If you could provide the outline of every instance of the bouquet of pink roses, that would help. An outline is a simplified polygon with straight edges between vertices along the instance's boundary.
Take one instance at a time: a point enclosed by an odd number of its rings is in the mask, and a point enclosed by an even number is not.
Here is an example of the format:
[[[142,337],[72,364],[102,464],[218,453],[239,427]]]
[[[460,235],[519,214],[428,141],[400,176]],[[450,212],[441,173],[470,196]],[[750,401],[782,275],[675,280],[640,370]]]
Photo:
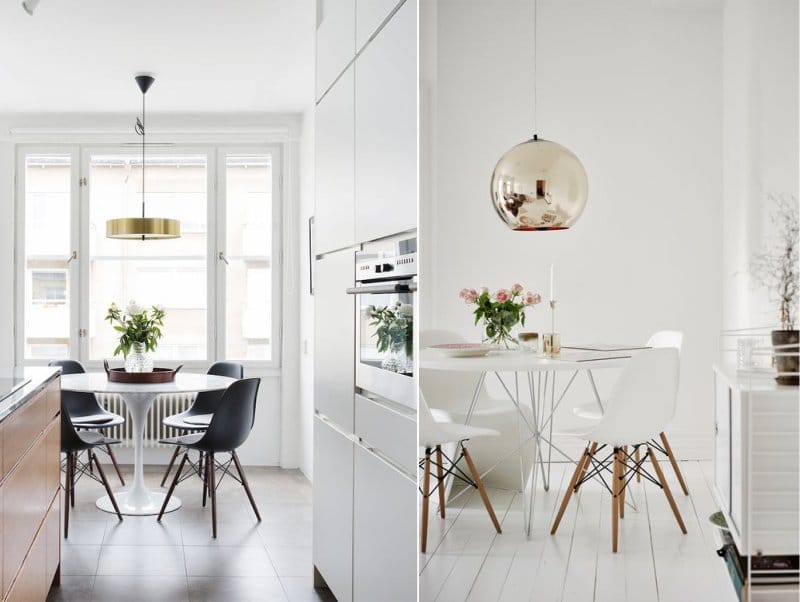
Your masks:
[[[485,336],[484,340],[496,345],[503,344],[507,349],[510,343],[517,343],[516,339],[511,336],[511,329],[518,324],[525,325],[525,315],[524,310],[541,302],[541,295],[529,291],[523,294],[523,286],[515,283],[510,290],[500,289],[491,296],[487,287],[483,287],[479,290],[464,288],[460,292],[458,296],[468,304],[473,304],[477,306],[474,312],[476,326],[481,319],[484,321]]]

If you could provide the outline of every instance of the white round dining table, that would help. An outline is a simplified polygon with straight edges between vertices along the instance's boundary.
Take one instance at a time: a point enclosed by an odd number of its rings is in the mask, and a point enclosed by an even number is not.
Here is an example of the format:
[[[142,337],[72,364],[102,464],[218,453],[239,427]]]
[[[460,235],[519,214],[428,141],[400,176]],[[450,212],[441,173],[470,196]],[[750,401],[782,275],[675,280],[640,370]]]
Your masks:
[[[110,382],[105,372],[92,372],[88,373],[61,375],[61,388],[66,391],[87,392],[98,394],[119,394],[129,411],[131,421],[134,445],[134,479],[130,489],[115,494],[121,514],[128,515],[154,515],[159,513],[166,494],[161,492],[149,490],[144,484],[143,471],[143,439],[147,416],[157,396],[164,394],[193,393],[226,389],[235,379],[215,375],[179,373],[173,382],[157,384],[135,384]],[[97,507],[103,511],[113,513],[113,506],[108,496],[104,496],[96,501]],[[166,512],[177,510],[181,505],[181,500],[173,495],[167,507]]]

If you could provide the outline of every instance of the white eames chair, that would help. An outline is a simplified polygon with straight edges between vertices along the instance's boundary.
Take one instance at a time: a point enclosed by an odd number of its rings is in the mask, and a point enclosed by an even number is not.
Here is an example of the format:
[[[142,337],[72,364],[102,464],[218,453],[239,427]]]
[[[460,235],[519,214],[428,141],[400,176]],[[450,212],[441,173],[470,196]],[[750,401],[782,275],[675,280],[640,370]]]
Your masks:
[[[667,456],[684,494],[688,495],[689,491],[665,432],[661,431],[658,435],[659,441],[654,440],[650,443],[653,448]],[[658,348],[676,348],[680,354],[683,337],[683,333],[679,331],[659,331],[650,337],[646,344],[647,347]],[[599,420],[603,415],[603,410],[595,403],[586,403],[573,408],[573,413],[577,416],[591,420]],[[641,478],[637,473],[636,478],[639,482]],[[634,457],[638,461],[638,454]],[[639,453],[638,447],[635,454]]]
[[[616,554],[618,546],[618,520],[624,517],[625,489],[634,475],[643,477],[657,485],[663,490],[681,531],[686,534],[686,528],[650,442],[662,432],[673,416],[676,404],[679,362],[678,349],[668,347],[645,350],[633,356],[615,384],[604,414],[597,422],[581,432],[574,430],[567,433],[586,440],[587,444],[565,493],[550,533],[555,534],[572,495],[588,478],[599,477],[612,495],[612,551]],[[649,458],[655,474],[649,473],[643,465]],[[640,460],[635,459],[640,447],[644,448],[644,457]],[[612,473],[610,487],[603,476],[607,471]],[[604,449],[610,452],[604,459],[597,458]],[[634,456],[628,453],[629,447],[633,448]]]
[[[491,520],[498,534],[502,531],[477,469],[465,444],[466,441],[475,437],[499,435],[498,431],[450,422],[442,422],[435,420],[421,392],[419,398],[419,445],[425,449],[424,458],[419,465],[423,468],[423,480],[422,489],[423,501],[421,523],[421,552],[426,553],[429,506],[429,497],[438,489],[440,512],[441,519],[445,517],[444,481],[451,474],[469,485],[477,488]],[[462,444],[456,448],[460,454],[455,460],[449,459],[442,450],[442,445],[449,443]],[[457,465],[463,456],[471,475],[461,470]],[[436,484],[431,488],[431,465],[436,466]],[[435,461],[431,459],[434,451],[436,455]]]

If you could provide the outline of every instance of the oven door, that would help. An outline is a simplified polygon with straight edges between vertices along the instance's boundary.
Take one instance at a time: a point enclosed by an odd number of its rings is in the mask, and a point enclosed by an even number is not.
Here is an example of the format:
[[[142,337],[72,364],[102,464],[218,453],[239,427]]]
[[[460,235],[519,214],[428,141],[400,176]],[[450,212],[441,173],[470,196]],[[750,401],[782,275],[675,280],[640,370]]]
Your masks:
[[[415,408],[414,359],[413,353],[414,329],[414,306],[416,294],[416,282],[412,279],[365,284],[349,289],[347,293],[356,295],[356,386],[366,392],[370,392],[411,408]]]

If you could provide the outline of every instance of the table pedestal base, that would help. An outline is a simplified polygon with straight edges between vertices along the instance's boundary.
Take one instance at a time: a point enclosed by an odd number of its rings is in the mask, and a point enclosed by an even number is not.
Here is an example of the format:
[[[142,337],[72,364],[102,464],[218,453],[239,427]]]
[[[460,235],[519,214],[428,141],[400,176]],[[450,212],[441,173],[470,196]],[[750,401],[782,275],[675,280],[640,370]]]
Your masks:
[[[148,499],[142,503],[133,504],[129,498],[129,490],[115,494],[115,497],[120,510],[121,514],[131,516],[138,516],[157,515],[160,511],[161,507],[166,496],[166,493],[156,492],[149,492]],[[96,505],[100,510],[110,513],[116,513],[108,496],[104,496],[96,501]],[[180,499],[173,495],[168,504],[165,512],[171,512],[180,508],[182,504]]]

